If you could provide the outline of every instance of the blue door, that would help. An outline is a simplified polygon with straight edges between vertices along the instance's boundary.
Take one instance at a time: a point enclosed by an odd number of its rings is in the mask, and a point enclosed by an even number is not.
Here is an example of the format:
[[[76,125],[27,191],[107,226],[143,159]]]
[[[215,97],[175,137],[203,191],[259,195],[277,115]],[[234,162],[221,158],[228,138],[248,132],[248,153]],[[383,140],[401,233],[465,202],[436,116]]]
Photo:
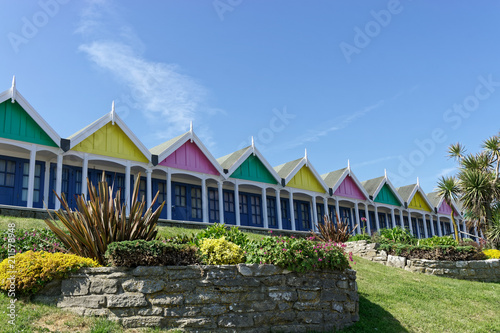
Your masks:
[[[413,217],[411,219],[412,223],[413,233],[413,235],[418,238],[420,238],[419,231],[419,227],[417,221],[417,219]]]
[[[379,224],[381,229],[386,228],[387,228],[387,214],[382,212],[379,212],[378,214],[379,220]]]
[[[230,224],[235,225],[236,223],[235,213],[234,192],[232,191],[223,190],[224,204],[224,219],[226,224]]]
[[[163,202],[167,200],[167,190],[166,181],[164,180],[157,179],[153,178],[152,181],[152,190],[153,199],[156,194],[158,191],[158,196],[157,200],[154,204],[153,206],[153,210],[156,210]],[[165,204],[160,215],[160,218],[166,219],[168,215],[168,209],[171,209],[171,204],[168,204],[166,201]]]
[[[241,192],[239,193],[240,207],[240,222],[242,226],[252,226],[263,227],[261,197],[260,195],[249,193]]]
[[[267,212],[268,224],[269,228],[278,228],[277,212],[276,205],[276,198],[274,197],[269,197],[269,195],[266,199],[267,207]]]
[[[289,199],[280,199],[281,207],[282,227],[283,229],[287,230],[291,230],[291,220],[289,203]]]
[[[430,220],[427,220],[426,218],[425,223],[426,223],[429,237],[432,237],[433,236],[432,231],[431,224]]]
[[[8,157],[0,156],[0,204],[20,206],[27,206],[28,189],[29,179],[29,161],[25,159],[21,159]],[[39,208],[43,208],[43,194],[42,192],[44,187],[43,176],[45,172],[45,164],[36,160],[35,165],[34,183],[33,202],[33,207]]]
[[[294,204],[295,222],[296,230],[305,231],[310,231],[311,229],[311,222],[310,205],[309,203],[304,201],[294,200]]]
[[[173,184],[172,187],[172,219],[177,220],[185,220],[183,221],[189,220],[187,212],[188,212],[188,207],[187,186],[185,185],[177,184]]]
[[[337,225],[336,210],[335,206],[333,205],[328,205],[329,215],[330,221]]]
[[[71,209],[77,209],[76,200],[76,196],[81,195],[82,191],[82,169],[79,167],[63,165],[62,169],[61,188],[61,196],[64,195],[68,204]],[[49,207],[54,209],[55,204],[58,200],[55,195],[54,192],[56,188],[56,178],[57,166],[55,163],[51,163],[50,177],[51,181],[49,189]]]
[[[208,197],[209,203],[209,222],[220,222],[219,211],[219,206],[218,189],[216,188],[208,188],[208,193],[209,199]]]
[[[363,217],[364,218],[366,219],[365,212],[365,210],[358,210],[358,212],[360,219],[360,228],[362,232],[367,232],[367,220],[363,221]]]
[[[324,205],[319,203],[318,203],[316,204],[317,218],[318,224],[322,224],[324,221],[324,214],[325,216]]]

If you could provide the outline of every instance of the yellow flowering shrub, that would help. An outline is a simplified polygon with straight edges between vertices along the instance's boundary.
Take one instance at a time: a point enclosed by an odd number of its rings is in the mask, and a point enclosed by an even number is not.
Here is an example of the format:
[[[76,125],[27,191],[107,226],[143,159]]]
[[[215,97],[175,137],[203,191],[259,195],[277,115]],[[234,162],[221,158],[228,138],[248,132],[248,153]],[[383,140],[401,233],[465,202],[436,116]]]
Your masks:
[[[23,253],[19,253],[12,257],[4,259],[0,264],[0,289],[10,292],[14,290],[21,293],[35,293],[41,289],[45,284],[53,279],[66,277],[67,273],[75,271],[82,267],[99,267],[100,265],[92,259],[64,253],[53,253],[42,251],[32,252],[34,251],[28,251]]]
[[[202,255],[206,264],[213,265],[221,265],[236,264],[241,263],[245,261],[244,255],[244,251],[237,245],[231,242],[226,240],[225,237],[215,239],[203,239],[199,248]]]
[[[481,251],[487,256],[487,259],[500,259],[500,250],[490,249],[489,250],[485,250]]]

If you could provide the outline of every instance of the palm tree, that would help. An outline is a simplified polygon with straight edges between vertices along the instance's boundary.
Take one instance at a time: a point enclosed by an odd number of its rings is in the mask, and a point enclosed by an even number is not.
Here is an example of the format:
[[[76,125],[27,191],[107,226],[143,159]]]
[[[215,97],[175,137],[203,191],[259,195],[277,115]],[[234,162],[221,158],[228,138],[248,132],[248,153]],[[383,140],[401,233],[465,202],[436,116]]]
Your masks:
[[[454,228],[455,238],[458,242],[459,238],[458,227],[455,218],[455,213],[456,213],[454,208],[453,201],[457,201],[460,190],[458,183],[456,179],[452,177],[446,177],[442,176],[438,181],[436,189],[440,197],[444,199],[444,200],[448,205],[451,209],[451,220]]]

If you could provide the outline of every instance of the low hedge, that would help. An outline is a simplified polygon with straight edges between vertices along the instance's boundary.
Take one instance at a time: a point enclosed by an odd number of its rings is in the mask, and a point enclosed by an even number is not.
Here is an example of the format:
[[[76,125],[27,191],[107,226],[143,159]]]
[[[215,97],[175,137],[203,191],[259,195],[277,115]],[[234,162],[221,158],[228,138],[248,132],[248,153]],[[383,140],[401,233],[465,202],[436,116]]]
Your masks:
[[[393,244],[380,244],[379,250],[385,250],[388,254],[393,255],[406,257],[408,259],[417,259],[440,260],[458,261],[471,260],[484,260],[486,255],[473,246],[461,246],[439,245],[432,246],[424,245]]]
[[[113,266],[133,267],[142,266],[166,266],[168,265],[183,266],[195,264],[200,264],[200,259],[197,253],[196,247],[187,245],[175,244],[156,240],[152,241],[138,240],[130,241],[114,242],[109,245],[105,254],[106,261]]]

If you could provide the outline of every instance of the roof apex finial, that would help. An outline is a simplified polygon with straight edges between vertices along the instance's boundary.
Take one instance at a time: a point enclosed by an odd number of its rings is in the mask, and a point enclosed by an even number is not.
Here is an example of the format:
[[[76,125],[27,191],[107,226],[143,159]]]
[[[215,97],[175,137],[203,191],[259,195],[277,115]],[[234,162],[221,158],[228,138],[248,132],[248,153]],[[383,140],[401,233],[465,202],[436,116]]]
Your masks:
[[[11,102],[14,103],[16,99],[17,92],[16,85],[16,78],[14,74],[13,77],[11,91]]]
[[[193,130],[193,122],[191,119],[190,124],[190,131],[192,134]]]
[[[417,177],[417,186],[420,187],[419,181],[419,177]]]
[[[251,139],[251,143],[252,149],[256,149],[255,148],[254,136],[252,136]]]
[[[386,180],[387,178],[387,169],[384,169],[384,176]]]
[[[348,169],[350,173],[351,170],[350,161],[348,158]]]
[[[115,102],[113,99],[112,103],[111,116],[111,120],[113,126],[115,123]]]

